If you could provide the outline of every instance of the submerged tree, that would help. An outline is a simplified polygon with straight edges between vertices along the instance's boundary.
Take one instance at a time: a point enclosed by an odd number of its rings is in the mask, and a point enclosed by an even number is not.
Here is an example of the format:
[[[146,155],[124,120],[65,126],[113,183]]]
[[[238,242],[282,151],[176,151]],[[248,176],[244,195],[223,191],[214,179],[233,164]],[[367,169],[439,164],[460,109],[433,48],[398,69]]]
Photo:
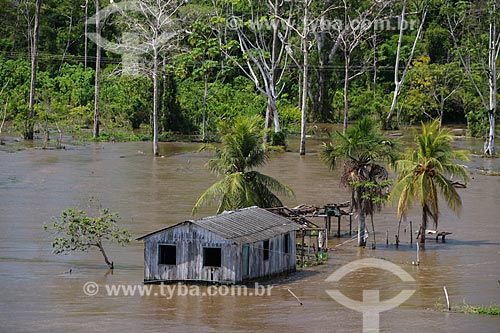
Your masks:
[[[34,136],[34,128],[35,108],[36,86],[36,81],[38,61],[39,30],[40,20],[40,16],[42,5],[42,0],[37,0],[36,5],[34,23],[32,41],[31,48],[31,80],[29,98],[29,113],[28,118],[25,124],[25,127],[23,135],[24,139],[33,140]]]
[[[453,149],[451,145],[453,138],[448,128],[439,129],[439,119],[429,124],[422,124],[422,134],[416,137],[417,149],[409,149],[404,157],[394,163],[395,171],[399,174],[397,183],[391,193],[390,198],[398,201],[398,216],[407,216],[409,209],[418,201],[422,210],[422,223],[419,230],[419,239],[421,244],[425,244],[425,235],[429,218],[434,222],[436,228],[438,224],[439,210],[438,199],[440,194],[447,204],[454,212],[459,213],[461,206],[461,199],[448,176],[454,177],[465,182],[468,182],[468,175],[464,167],[454,163],[454,160],[468,160],[467,152]]]
[[[367,233],[365,220],[367,214],[373,214],[376,207],[376,200],[372,191],[374,186],[385,188],[387,184],[388,173],[384,166],[377,163],[380,160],[393,160],[395,152],[394,143],[379,134],[379,130],[371,119],[367,118],[363,118],[353,126],[347,129],[346,134],[336,132],[332,138],[332,142],[323,145],[320,155],[321,159],[331,168],[335,168],[339,159],[344,161],[343,167],[341,173],[341,183],[350,187],[352,195],[352,206],[358,213],[358,246],[366,246]]]
[[[224,175],[223,179],[215,183],[202,194],[193,208],[193,213],[201,207],[216,202],[218,203],[217,213],[252,206],[258,206],[264,208],[283,206],[277,195],[293,196],[293,191],[288,187],[277,180],[252,169],[263,166],[268,159],[268,154],[262,142],[262,132],[258,117],[245,118],[241,117],[236,119],[231,127],[224,122],[218,127],[221,134],[222,147],[220,148],[210,145],[204,147],[214,150],[216,157],[208,161],[207,165],[210,170],[218,175]]]
[[[181,21],[179,17],[179,9],[187,2],[179,0],[160,1],[156,0],[143,0],[139,1],[124,1],[109,6],[102,10],[103,17],[108,20],[108,25],[116,24],[121,27],[124,34],[123,41],[128,42],[123,44],[111,43],[98,36],[90,34],[90,38],[95,40],[99,46],[112,52],[125,55],[124,71],[132,73],[142,73],[150,77],[153,84],[153,103],[152,118],[153,152],[155,156],[159,155],[158,115],[159,105],[159,92],[160,80],[163,74],[162,65],[171,58],[173,50],[177,49],[177,38],[185,32],[181,29]],[[90,22],[97,24],[98,14]]]
[[[87,251],[93,247],[97,247],[102,254],[106,263],[110,269],[114,269],[114,264],[108,257],[103,246],[103,241],[107,240],[114,241],[123,246],[130,242],[131,236],[129,232],[125,229],[121,228],[117,225],[118,213],[109,213],[109,209],[104,208],[98,216],[89,216],[82,210],[78,210],[70,208],[62,212],[60,218],[56,219],[51,227],[43,225],[44,230],[51,232],[55,235],[52,245],[55,254],[68,254],[74,251]]]
[[[483,0],[481,1],[464,1],[454,2],[446,1],[446,11],[449,30],[458,57],[466,75],[480,100],[483,107],[487,114],[489,128],[486,134],[483,151],[485,155],[495,155],[495,139],[498,84],[498,75],[497,66],[500,53],[500,30],[498,26],[500,22],[497,8],[498,0]]]

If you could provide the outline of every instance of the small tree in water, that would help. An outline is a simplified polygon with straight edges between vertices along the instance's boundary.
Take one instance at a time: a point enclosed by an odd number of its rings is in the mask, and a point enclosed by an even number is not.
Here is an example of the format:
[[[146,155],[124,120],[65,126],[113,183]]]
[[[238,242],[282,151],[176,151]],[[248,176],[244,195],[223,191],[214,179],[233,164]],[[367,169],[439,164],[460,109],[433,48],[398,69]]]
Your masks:
[[[63,211],[60,217],[56,219],[51,227],[44,225],[44,230],[51,232],[55,235],[52,245],[55,254],[68,254],[74,251],[87,251],[93,247],[98,248],[102,254],[106,263],[110,269],[114,269],[114,264],[108,257],[103,246],[103,241],[107,240],[114,241],[123,246],[130,242],[131,236],[129,232],[125,229],[121,228],[117,225],[118,214],[109,212],[107,208],[102,209],[99,216],[89,216],[82,210],[78,210],[70,208]]]

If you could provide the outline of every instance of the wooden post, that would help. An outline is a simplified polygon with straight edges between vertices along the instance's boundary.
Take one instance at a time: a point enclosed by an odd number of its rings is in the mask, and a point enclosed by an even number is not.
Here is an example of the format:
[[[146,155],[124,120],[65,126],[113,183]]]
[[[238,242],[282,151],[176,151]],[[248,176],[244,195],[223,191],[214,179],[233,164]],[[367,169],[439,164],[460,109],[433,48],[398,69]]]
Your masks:
[[[446,287],[447,286],[443,286],[444,291],[447,303],[447,308],[449,312],[451,310],[451,306],[450,305],[448,293]]]
[[[340,238],[340,232],[341,226],[340,228],[341,220],[341,216],[339,211],[338,220],[337,235],[338,238]]]
[[[304,265],[304,261],[305,247],[305,231],[306,230],[302,229],[302,244],[301,259],[302,265]]]
[[[307,252],[308,256],[308,260],[310,257],[310,252],[312,240],[311,239],[311,232],[309,232],[309,237],[308,250],[308,254]]]
[[[351,238],[352,232],[352,213],[349,213],[349,235]]]
[[[287,287],[287,291],[298,301],[300,305],[304,305],[303,304],[299,298],[288,288]]]
[[[324,217],[325,223],[325,227],[326,235],[327,237],[325,238],[328,238],[329,231],[328,226],[328,216],[326,216]]]
[[[412,223],[412,221],[409,222],[410,226],[410,245],[412,248],[413,238]]]
[[[417,254],[416,261],[418,266],[419,264],[419,260],[420,262],[419,257],[419,249],[420,251],[419,246],[419,242],[416,242],[417,247],[417,251],[416,256]]]
[[[332,235],[331,234],[331,217],[327,212],[328,216],[328,236]]]

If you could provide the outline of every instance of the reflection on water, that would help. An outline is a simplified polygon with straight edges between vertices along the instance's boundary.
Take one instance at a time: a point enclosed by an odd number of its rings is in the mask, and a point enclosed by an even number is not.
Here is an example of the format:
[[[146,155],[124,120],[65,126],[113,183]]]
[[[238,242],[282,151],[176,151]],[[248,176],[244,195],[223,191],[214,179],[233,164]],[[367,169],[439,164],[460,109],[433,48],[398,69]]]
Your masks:
[[[187,143],[166,143],[161,145],[162,158],[151,158],[149,143],[102,143],[71,147],[63,151],[24,150],[14,153],[0,152],[0,331],[65,331],[70,330],[93,331],[166,331],[182,332],[205,331],[362,331],[361,314],[344,308],[328,297],[324,289],[338,288],[349,297],[360,299],[363,289],[380,289],[382,299],[391,298],[407,286],[390,274],[375,270],[362,270],[345,277],[340,284],[332,285],[323,282],[329,275],[344,264],[365,257],[383,258],[400,265],[414,277],[417,293],[400,308],[381,314],[381,329],[388,331],[421,331],[422,324],[445,331],[500,331],[500,318],[443,313],[431,310],[437,301],[444,302],[442,288],[446,285],[453,303],[500,303],[500,225],[498,221],[500,201],[500,177],[490,177],[476,174],[468,189],[461,190],[464,206],[460,218],[443,208],[439,228],[453,232],[445,243],[428,242],[426,251],[420,254],[420,267],[410,265],[415,258],[415,248],[409,245],[409,225],[402,223],[400,249],[385,246],[385,235],[388,230],[391,244],[397,231],[397,220],[393,208],[388,207],[375,216],[378,250],[358,249],[352,241],[330,252],[331,259],[328,263],[281,280],[270,297],[175,297],[169,300],[163,297],[106,297],[102,291],[95,297],[84,296],[82,287],[85,282],[94,281],[102,286],[106,284],[137,284],[143,281],[142,243],[136,242],[125,248],[110,246],[109,254],[116,264],[114,274],[107,274],[99,252],[58,256],[52,254],[48,237],[40,227],[68,206],[85,207],[90,196],[96,196],[103,205],[121,213],[121,224],[137,236],[191,218],[191,209],[199,194],[216,179],[204,167],[210,153],[196,153],[200,145]],[[296,198],[286,200],[286,205],[293,206],[303,203],[320,205],[329,202],[347,201],[349,192],[339,185],[338,173],[329,171],[317,157],[318,142],[310,141],[307,148],[313,152],[301,158],[295,153],[275,154],[263,171],[291,186],[296,192]],[[471,169],[500,170],[500,159],[474,159],[466,164]],[[458,142],[459,146],[476,149],[482,145],[479,141],[465,139]],[[420,218],[416,209],[411,216],[415,230]],[[303,307],[287,292],[290,287],[303,302]],[[197,216],[213,213],[213,209],[206,209]],[[348,239],[333,240],[333,246]],[[64,274],[71,267],[73,274]]]

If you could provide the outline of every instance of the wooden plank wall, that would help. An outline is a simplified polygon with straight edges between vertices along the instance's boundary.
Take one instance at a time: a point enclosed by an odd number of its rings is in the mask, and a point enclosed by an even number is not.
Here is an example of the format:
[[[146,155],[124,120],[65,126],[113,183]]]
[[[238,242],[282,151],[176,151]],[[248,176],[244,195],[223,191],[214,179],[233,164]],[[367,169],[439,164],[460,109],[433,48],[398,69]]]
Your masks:
[[[284,234],[277,235],[269,240],[269,259],[265,261],[263,259],[263,245],[264,241],[261,241],[251,244],[250,249],[249,279],[253,279],[265,277],[275,274],[292,270],[294,270],[296,266],[296,248],[295,231],[290,232],[290,253],[284,253]]]
[[[187,223],[152,235],[144,239],[144,282],[165,281],[200,281],[230,283],[238,283],[243,281],[242,273],[243,269],[242,247],[235,244],[209,231],[190,223]],[[266,277],[278,273],[295,270],[296,264],[296,238],[295,231],[290,231],[290,254],[284,254],[284,234],[277,235],[269,240],[269,260],[263,261],[263,240],[249,245],[249,280]],[[158,265],[158,249],[160,244],[171,245],[176,245],[176,255],[177,265]],[[211,267],[203,267],[203,247],[221,247],[221,268]]]
[[[229,241],[213,233],[192,224],[185,224],[153,235],[145,239],[144,250],[144,279],[146,282],[151,281],[203,281],[233,283],[236,281],[236,273],[240,270],[240,265],[235,265],[239,260],[241,250],[237,251],[239,247],[233,244]],[[176,245],[177,256],[177,265],[158,265],[158,249],[160,244]],[[222,255],[221,268],[211,267],[203,267],[203,247],[220,247]]]

